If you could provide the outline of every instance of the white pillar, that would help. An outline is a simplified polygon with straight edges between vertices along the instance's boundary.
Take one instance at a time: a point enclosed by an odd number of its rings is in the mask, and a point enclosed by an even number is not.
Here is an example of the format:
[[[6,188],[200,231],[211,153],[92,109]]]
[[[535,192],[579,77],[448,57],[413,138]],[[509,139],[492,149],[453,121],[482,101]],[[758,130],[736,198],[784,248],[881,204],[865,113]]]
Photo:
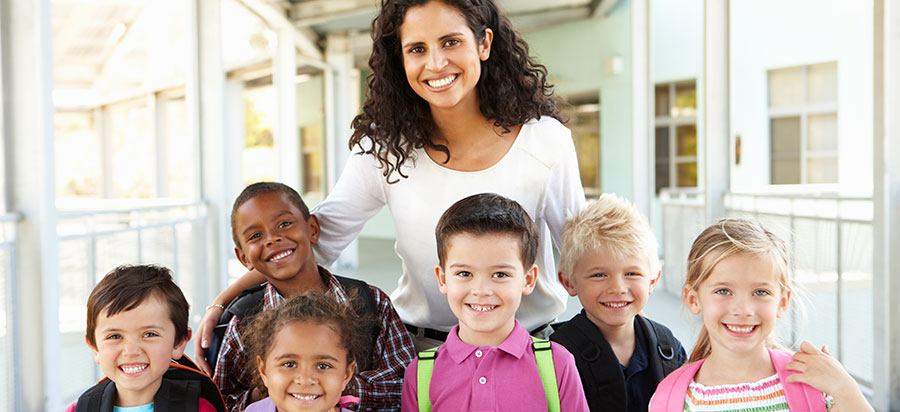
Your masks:
[[[651,125],[653,118],[650,104],[651,100],[650,57],[650,25],[649,0],[633,0],[631,4],[632,92],[632,194],[635,205],[645,216],[651,216],[650,204],[654,188],[651,176],[655,163],[651,157],[652,153],[650,143],[654,138]]]
[[[873,254],[875,258],[873,284],[874,336],[874,394],[873,405],[877,411],[900,411],[900,303],[897,299],[900,294],[900,162],[900,119],[897,115],[900,111],[900,0],[875,0],[874,5],[874,137],[873,148],[874,183],[873,204],[874,208],[873,231],[875,237]]]
[[[52,101],[53,75],[51,13],[50,0],[6,0],[0,4],[0,27],[3,46],[4,138],[8,140],[8,182],[12,183],[10,208],[23,214],[24,218],[17,228],[16,272],[12,305],[14,311],[13,338],[16,409],[21,411],[60,410],[64,408],[62,397],[62,346],[58,315],[59,291],[58,241],[56,230],[58,216],[55,206],[54,127],[54,109]]]
[[[333,70],[330,76],[325,77],[326,82],[332,84],[326,87],[326,105],[332,116],[326,116],[330,131],[326,133],[326,148],[327,180],[330,189],[336,182],[350,153],[348,142],[351,132],[350,123],[359,109],[359,72],[354,66],[352,48],[352,33],[336,33],[327,35],[325,57],[327,63]],[[355,240],[346,247],[335,263],[335,268],[356,268],[358,264],[358,242]],[[327,101],[330,95],[332,101]]]
[[[230,232],[230,207],[241,185],[241,155],[242,141],[224,126],[228,118],[226,85],[222,52],[223,48],[221,36],[221,5],[219,0],[195,0],[191,2],[189,23],[191,44],[189,48],[190,63],[186,81],[186,102],[190,132],[199,136],[199,152],[202,165],[200,172],[202,198],[209,202],[209,213],[207,221],[206,243],[214,246],[207,249],[206,266],[209,275],[207,279],[208,301],[223,288],[227,281],[227,262],[233,248]],[[242,112],[229,113],[233,116],[242,116]]]
[[[277,45],[273,65],[273,84],[276,96],[277,106],[277,117],[274,132],[274,147],[278,157],[279,180],[284,183],[302,193],[300,174],[302,169],[301,162],[299,137],[297,127],[297,97],[296,76],[297,64],[295,40],[295,29],[289,27],[273,27],[277,36]]]
[[[705,203],[705,216],[708,223],[726,216],[723,198],[730,188],[730,163],[731,165],[729,118],[729,61],[730,57],[729,46],[729,0],[705,0],[704,37],[704,70],[703,74],[704,106],[704,160],[701,164],[704,176],[703,183]]]

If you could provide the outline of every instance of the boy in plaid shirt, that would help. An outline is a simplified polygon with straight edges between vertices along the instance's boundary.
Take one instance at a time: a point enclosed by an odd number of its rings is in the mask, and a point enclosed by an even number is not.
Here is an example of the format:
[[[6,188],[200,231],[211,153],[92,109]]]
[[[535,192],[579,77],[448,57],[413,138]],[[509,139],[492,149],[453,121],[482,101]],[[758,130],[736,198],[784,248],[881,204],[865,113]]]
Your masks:
[[[348,304],[351,296],[331,273],[316,264],[312,246],[317,240],[319,233],[318,221],[309,211],[297,192],[282,183],[263,182],[248,186],[236,199],[231,216],[231,223],[237,257],[248,270],[258,270],[267,280],[262,311],[270,310],[290,297],[312,290],[328,293],[341,303]],[[385,293],[377,287],[370,285],[377,309],[374,320],[378,331],[366,370],[359,369],[344,393],[360,397],[358,411],[399,411],[404,368],[414,357],[412,341]],[[230,411],[241,411],[261,397],[252,384],[251,369],[256,366],[254,360],[247,359],[241,339],[242,321],[235,316],[229,323],[215,366],[214,379],[221,390]]]

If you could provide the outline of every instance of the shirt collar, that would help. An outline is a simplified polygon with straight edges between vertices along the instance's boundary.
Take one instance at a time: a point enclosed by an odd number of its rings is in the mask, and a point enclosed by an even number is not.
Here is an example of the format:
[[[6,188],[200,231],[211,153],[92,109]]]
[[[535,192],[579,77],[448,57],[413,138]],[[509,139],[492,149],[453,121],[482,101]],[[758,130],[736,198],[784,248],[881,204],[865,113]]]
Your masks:
[[[527,349],[531,347],[532,341],[530,336],[526,330],[515,320],[514,328],[510,334],[496,349],[500,350],[518,359],[522,357]],[[458,333],[459,325],[455,325],[448,334],[447,339],[443,346],[445,347],[448,354],[455,363],[460,364],[470,357],[477,349],[490,349],[493,347],[485,346],[477,346],[471,345],[460,340]]]

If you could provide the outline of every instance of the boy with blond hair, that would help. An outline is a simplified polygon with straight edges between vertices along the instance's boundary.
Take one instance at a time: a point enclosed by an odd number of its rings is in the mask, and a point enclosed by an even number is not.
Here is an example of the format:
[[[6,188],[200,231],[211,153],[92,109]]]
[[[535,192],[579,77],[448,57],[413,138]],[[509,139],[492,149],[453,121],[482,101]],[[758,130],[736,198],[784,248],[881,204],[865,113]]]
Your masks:
[[[660,266],[657,241],[647,221],[632,204],[612,194],[603,194],[568,221],[563,230],[558,278],[571,296],[577,296],[583,307],[580,313],[560,326],[549,338],[568,349],[574,356],[591,410],[646,412],[650,398],[661,380],[685,361],[685,350],[667,327],[646,318],[641,313],[660,276]]]

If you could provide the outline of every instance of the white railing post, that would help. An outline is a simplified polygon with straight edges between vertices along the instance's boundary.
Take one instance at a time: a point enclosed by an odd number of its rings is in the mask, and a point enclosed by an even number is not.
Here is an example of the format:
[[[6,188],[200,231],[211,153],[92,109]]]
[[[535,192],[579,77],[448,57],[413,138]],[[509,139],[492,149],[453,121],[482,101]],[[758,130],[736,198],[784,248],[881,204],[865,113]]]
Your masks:
[[[730,145],[729,98],[729,67],[730,61],[729,38],[729,0],[705,0],[704,39],[704,64],[703,81],[704,99],[703,103],[704,111],[704,160],[702,167],[704,178],[705,205],[705,218],[708,224],[726,216],[723,198],[730,188],[730,175],[731,155],[729,149]]]
[[[897,343],[900,338],[900,289],[900,214],[900,165],[897,161],[900,156],[900,119],[897,115],[900,110],[900,0],[875,0],[874,5],[874,119],[873,165],[874,171],[873,217],[874,251],[873,297],[874,323],[874,407],[879,411],[900,411],[900,347]]]

